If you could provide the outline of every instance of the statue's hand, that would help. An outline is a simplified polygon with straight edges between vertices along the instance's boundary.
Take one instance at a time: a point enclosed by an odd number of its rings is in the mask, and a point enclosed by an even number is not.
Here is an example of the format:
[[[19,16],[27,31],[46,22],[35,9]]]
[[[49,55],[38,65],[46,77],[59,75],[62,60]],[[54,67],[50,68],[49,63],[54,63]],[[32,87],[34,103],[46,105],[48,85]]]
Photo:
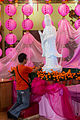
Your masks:
[[[42,36],[42,32],[39,30],[38,32],[40,36]]]
[[[42,57],[45,57],[44,53],[43,55],[42,53]]]

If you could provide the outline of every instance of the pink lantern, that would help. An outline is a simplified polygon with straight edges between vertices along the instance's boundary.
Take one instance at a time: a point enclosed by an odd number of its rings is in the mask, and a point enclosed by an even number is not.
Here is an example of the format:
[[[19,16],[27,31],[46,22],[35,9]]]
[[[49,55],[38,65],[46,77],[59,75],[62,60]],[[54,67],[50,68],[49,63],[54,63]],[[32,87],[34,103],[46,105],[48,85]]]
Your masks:
[[[6,55],[10,54],[14,49],[15,48],[7,48],[6,51]]]
[[[44,15],[47,14],[51,15],[53,11],[53,9],[52,5],[48,4],[46,4],[42,6],[42,12]]]
[[[63,4],[59,6],[58,9],[58,13],[63,16],[65,16],[69,13],[69,9],[68,5],[64,4]]]
[[[7,43],[11,45],[15,43],[17,40],[17,39],[16,35],[15,35],[11,33],[7,35],[6,35],[5,39]]]
[[[0,28],[1,26],[1,20],[0,22]]]
[[[49,0],[44,0],[47,1],[51,1]]]
[[[77,30],[80,26],[80,19],[78,20],[76,20],[74,25]]]
[[[5,9],[5,13],[10,16],[12,16],[16,14],[16,7],[14,5],[10,4],[6,6]]]
[[[32,29],[33,28],[33,24],[32,20],[28,19],[25,19],[22,23],[22,25],[23,29],[28,30]]]
[[[42,26],[44,29],[45,27],[45,23],[43,19]],[[51,20],[52,25],[54,25],[53,21]]]
[[[79,17],[80,15],[80,4],[78,4],[75,8],[75,12]]]
[[[26,4],[22,6],[22,11],[24,15],[29,16],[33,13],[33,8],[30,4]]]
[[[0,6],[0,12],[1,10],[1,4]]]
[[[7,1],[12,2],[14,0],[9,0]]]
[[[17,25],[15,20],[11,19],[8,19],[5,23],[6,28],[11,31],[15,29]]]
[[[0,56],[2,56],[2,49],[0,49]]]
[[[0,43],[2,39],[2,38],[1,34],[0,37]]]
[[[69,49],[67,48],[63,48],[62,57],[65,58],[69,56]]]

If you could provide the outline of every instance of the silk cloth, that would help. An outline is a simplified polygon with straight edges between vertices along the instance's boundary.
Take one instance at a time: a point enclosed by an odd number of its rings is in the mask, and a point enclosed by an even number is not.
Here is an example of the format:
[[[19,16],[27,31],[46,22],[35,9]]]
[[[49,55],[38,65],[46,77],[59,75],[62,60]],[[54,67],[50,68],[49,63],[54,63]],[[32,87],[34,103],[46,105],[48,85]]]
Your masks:
[[[71,97],[67,87],[64,86],[64,85],[56,83],[51,85],[51,84],[46,83],[46,81],[39,78],[34,78],[34,80],[32,82],[32,95],[33,101],[38,101],[40,103],[42,100],[45,95],[45,98],[43,99],[47,99],[49,103],[49,106],[50,104],[52,110],[53,110],[55,114],[59,116],[67,119],[68,120],[76,120],[75,117],[74,111],[73,110]],[[47,105],[46,102],[45,105]],[[47,109],[46,110],[47,112]]]

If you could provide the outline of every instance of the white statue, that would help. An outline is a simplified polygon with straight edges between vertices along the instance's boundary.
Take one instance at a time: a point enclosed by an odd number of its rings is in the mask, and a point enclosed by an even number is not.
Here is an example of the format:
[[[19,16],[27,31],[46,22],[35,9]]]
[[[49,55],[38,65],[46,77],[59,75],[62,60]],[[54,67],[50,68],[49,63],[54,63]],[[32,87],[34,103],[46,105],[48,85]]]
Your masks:
[[[44,19],[45,25],[45,29],[44,27],[43,34],[40,30],[39,32],[41,40],[41,43],[43,52],[42,56],[45,57],[46,61],[46,63],[43,67],[43,71],[46,71],[46,73],[48,72],[52,72],[51,71],[52,68],[55,72],[56,71],[60,72],[62,69],[62,68],[58,63],[57,57],[62,57],[62,55],[58,53],[56,47],[56,42],[55,44],[56,40],[56,29],[51,23],[51,18],[49,14],[46,14]]]

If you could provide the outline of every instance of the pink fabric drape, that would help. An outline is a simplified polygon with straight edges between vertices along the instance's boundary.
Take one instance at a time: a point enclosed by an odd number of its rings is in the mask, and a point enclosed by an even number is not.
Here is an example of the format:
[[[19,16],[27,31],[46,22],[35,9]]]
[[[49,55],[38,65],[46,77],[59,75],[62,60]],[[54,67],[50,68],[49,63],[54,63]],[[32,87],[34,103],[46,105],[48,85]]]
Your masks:
[[[72,106],[71,99],[70,95],[67,88],[63,85],[61,85],[57,83],[50,85],[45,82],[47,81],[42,80],[39,78],[34,78],[34,80],[32,82],[32,93],[33,101],[39,101],[41,100],[41,96],[45,95],[48,100],[50,105],[55,113],[60,116],[63,117],[67,118],[69,120],[76,120],[75,117]]]
[[[74,53],[72,57],[71,59],[70,57],[72,56],[68,56],[70,59],[69,61],[63,61],[62,59],[61,63],[64,68],[76,68],[80,69],[80,27],[76,30],[74,29],[66,19],[62,19],[59,27],[57,33],[56,43],[58,51],[61,53],[63,52],[63,48],[67,46],[65,45],[70,42],[70,53],[72,50],[72,53]],[[73,52],[72,49],[73,51],[73,45],[75,49],[76,48]],[[77,49],[75,45],[75,44],[77,44]],[[74,45],[73,43],[74,41]]]
[[[34,62],[43,62],[42,54],[42,50],[41,45],[28,31],[25,35],[23,35],[22,39],[20,41],[17,45],[12,51],[11,53],[4,57],[0,59],[0,78],[7,78],[13,76],[7,71],[12,69],[10,68],[16,66],[19,64],[18,61],[18,55],[23,52],[23,53],[27,54],[28,60],[26,65],[30,66],[30,67],[34,65]]]

